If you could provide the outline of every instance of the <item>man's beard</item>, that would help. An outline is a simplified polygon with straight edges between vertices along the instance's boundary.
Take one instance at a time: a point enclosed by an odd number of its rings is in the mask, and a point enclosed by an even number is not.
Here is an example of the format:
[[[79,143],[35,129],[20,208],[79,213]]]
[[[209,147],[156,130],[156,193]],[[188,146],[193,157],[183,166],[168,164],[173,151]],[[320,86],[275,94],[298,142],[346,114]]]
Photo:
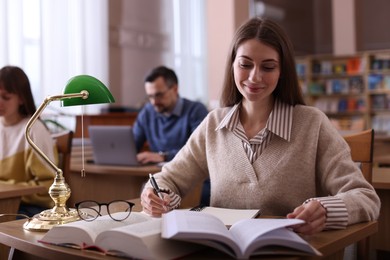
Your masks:
[[[156,106],[154,107],[156,112],[161,113],[166,113],[168,112],[168,108],[165,106]]]

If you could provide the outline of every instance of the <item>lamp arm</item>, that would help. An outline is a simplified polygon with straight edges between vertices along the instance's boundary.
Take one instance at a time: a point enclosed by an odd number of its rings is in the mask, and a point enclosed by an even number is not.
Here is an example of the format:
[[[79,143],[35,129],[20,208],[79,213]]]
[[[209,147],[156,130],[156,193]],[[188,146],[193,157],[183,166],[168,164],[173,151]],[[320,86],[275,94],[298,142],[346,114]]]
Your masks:
[[[26,141],[30,144],[34,151],[38,153],[40,157],[41,157],[50,165],[53,170],[55,170],[56,174],[60,174],[62,178],[62,170],[45,155],[37,145],[33,142],[31,136],[30,138],[30,133],[32,126],[40,116],[43,111],[47,106],[47,105],[53,101],[60,100],[64,99],[79,98],[87,99],[89,94],[88,92],[84,90],[79,93],[75,93],[59,95],[50,96],[46,97],[42,104],[40,105],[36,111],[32,116],[28,122],[26,126],[25,135]]]

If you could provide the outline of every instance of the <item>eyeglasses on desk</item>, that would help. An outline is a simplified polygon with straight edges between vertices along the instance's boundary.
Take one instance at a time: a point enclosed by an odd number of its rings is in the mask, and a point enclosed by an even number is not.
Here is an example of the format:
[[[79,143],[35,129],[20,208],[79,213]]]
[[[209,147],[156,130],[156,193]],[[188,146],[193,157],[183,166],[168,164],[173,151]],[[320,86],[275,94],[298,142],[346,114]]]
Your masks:
[[[131,202],[123,200],[115,200],[108,203],[100,203],[96,201],[90,200],[85,200],[75,204],[76,209],[80,218],[86,221],[94,221],[97,217],[102,216],[102,206],[106,206],[107,212],[112,219],[116,221],[122,221],[126,219],[130,216],[132,209],[135,204]],[[114,214],[112,213],[123,212],[128,214]]]

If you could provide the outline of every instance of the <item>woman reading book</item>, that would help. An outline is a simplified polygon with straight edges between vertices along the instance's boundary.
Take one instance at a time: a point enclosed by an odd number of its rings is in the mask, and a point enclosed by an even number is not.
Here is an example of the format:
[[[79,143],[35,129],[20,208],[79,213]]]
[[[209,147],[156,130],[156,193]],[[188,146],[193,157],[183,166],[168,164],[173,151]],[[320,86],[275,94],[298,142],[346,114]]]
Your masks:
[[[306,223],[295,227],[294,231],[306,234],[312,234],[327,229],[338,229],[354,223],[378,219],[380,205],[380,201],[374,189],[364,178],[358,166],[352,161],[348,145],[332,125],[326,115],[316,108],[305,105],[296,72],[292,45],[283,30],[274,22],[253,17],[239,28],[233,40],[227,63],[220,108],[213,110],[198,127],[174,159],[163,167],[160,173],[155,174],[157,184],[166,192],[162,199],[155,194],[149,183],[145,187],[141,195],[141,203],[145,212],[156,217],[178,206],[181,197],[187,194],[196,183],[200,183],[208,177],[211,182],[210,206],[229,208],[259,208],[263,215],[280,216],[302,219]]]

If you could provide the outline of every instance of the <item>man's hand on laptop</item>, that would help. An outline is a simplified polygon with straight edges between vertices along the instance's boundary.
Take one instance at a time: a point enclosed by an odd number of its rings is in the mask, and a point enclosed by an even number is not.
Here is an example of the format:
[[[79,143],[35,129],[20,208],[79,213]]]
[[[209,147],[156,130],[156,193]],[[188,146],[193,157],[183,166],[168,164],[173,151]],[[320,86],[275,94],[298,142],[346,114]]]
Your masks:
[[[164,156],[159,153],[152,152],[148,151],[146,151],[137,154],[137,159],[141,164],[156,163],[164,162]]]

